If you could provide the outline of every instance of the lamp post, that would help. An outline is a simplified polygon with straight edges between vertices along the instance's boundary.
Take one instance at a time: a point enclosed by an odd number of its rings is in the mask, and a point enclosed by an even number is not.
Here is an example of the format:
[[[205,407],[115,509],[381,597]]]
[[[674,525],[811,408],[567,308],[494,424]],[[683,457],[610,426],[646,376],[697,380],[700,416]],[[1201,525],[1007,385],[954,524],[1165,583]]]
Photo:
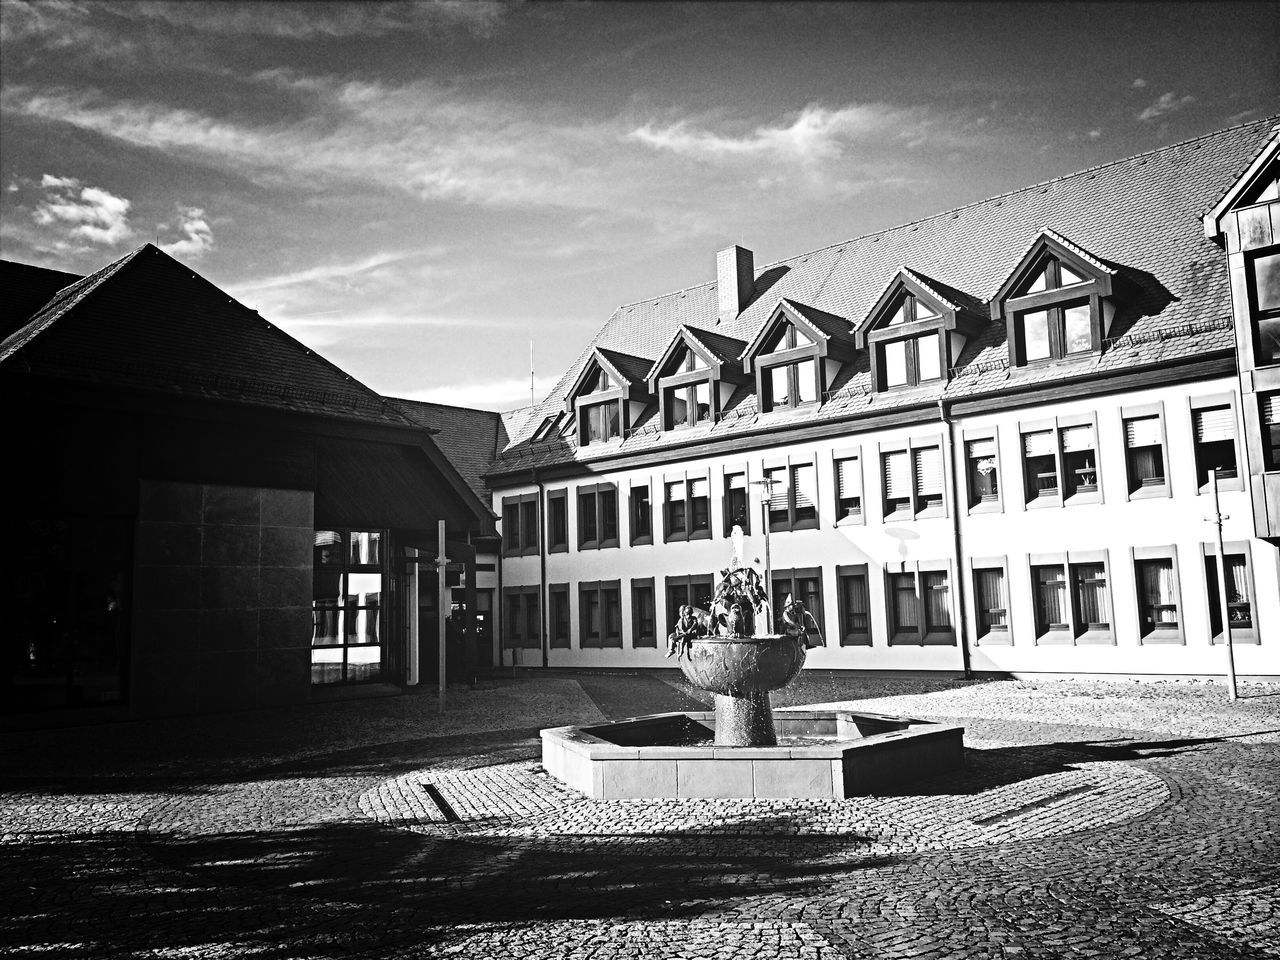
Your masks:
[[[762,525],[764,540],[765,588],[771,618],[776,621],[776,614],[773,599],[773,587],[771,573],[769,506],[771,502],[774,485],[783,481],[766,475],[760,480],[751,483],[761,487]],[[767,629],[771,634],[776,628],[776,623],[769,623]]]
[[[1219,604],[1227,657],[1227,674],[1229,699],[1233,701],[1238,699],[1228,600],[1227,568],[1222,533],[1222,523],[1230,517],[1221,513],[1219,503],[1217,470],[1212,468],[1209,472],[1209,483],[1212,493],[1213,514],[1204,519],[1214,524],[1219,578],[1219,595],[1214,600]]]

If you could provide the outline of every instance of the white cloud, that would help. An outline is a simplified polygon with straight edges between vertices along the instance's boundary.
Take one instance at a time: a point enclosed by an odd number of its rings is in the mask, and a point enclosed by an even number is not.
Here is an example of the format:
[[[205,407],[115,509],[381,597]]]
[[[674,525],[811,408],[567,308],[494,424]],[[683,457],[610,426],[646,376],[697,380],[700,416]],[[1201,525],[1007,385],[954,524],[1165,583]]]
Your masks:
[[[386,265],[403,261],[417,255],[415,251],[378,253],[352,262],[326,265],[265,277],[227,286],[228,291],[238,298],[242,298],[246,295],[290,287],[335,281],[344,281]]]
[[[45,173],[40,184],[46,190],[45,199],[38,204],[33,213],[33,218],[39,226],[70,228],[67,232],[71,238],[111,246],[116,245],[134,234],[128,222],[129,200],[116,196],[101,188],[90,186],[82,187],[76,178],[56,177]]]
[[[304,2],[252,2],[191,3],[151,2],[119,5],[116,14],[134,20],[160,21],[171,26],[219,35],[247,35],[299,40],[341,37],[382,36],[394,33],[439,33],[448,28],[463,28],[482,35],[491,33],[505,12],[504,5],[493,0],[439,0],[411,3],[397,2],[329,3]]]
[[[529,405],[530,397],[530,379],[526,376],[484,381],[475,381],[405,392],[390,391],[392,395],[407,399],[425,401],[497,411],[505,411]],[[539,401],[557,384],[559,377],[534,377],[533,393]]]
[[[193,259],[201,257],[214,246],[212,231],[205,217],[204,210],[194,207],[180,207],[178,228],[184,235],[182,239],[159,245],[159,249],[172,256]]]
[[[1099,127],[1088,131],[1087,135],[1089,139],[1094,140],[1101,138],[1103,132]]]
[[[1180,109],[1195,101],[1195,97],[1188,95],[1179,96],[1171,91],[1163,94],[1154,102],[1136,116],[1141,121],[1149,121]]]
[[[1140,89],[1147,87],[1147,80],[1140,78],[1138,78],[1133,81],[1132,86],[1133,88]]]
[[[739,158],[755,160],[764,159],[807,163],[839,157],[854,143],[894,131],[901,138],[909,133],[921,134],[921,116],[910,110],[900,110],[877,104],[852,105],[834,111],[810,103],[787,125],[759,126],[748,135],[733,137],[690,128],[687,122],[681,121],[662,128],[648,123],[632,131],[628,137],[655,149],[670,151],[679,155],[709,161]]]

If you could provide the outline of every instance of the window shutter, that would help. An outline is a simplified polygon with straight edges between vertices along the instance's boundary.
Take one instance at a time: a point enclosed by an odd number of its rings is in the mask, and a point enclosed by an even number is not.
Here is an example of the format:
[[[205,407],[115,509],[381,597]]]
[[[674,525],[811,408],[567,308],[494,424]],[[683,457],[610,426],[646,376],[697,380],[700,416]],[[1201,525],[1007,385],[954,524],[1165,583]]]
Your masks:
[[[690,499],[703,498],[708,497],[708,480],[705,478],[691,478],[689,482]]]
[[[769,504],[770,510],[783,511],[788,510],[788,484],[785,470],[781,469],[765,470],[765,477],[774,481],[770,486]]]
[[[1234,420],[1230,406],[1223,406],[1203,409],[1194,411],[1194,425],[1195,439],[1199,442],[1213,442],[1234,439]]]
[[[1053,431],[1040,431],[1023,435],[1025,455],[1029,457],[1049,455],[1054,455],[1053,438]]]
[[[837,475],[838,499],[846,499],[861,496],[861,480],[859,466],[859,461],[856,457],[837,461]]]
[[[816,480],[814,464],[803,464],[792,467],[795,490],[795,504],[797,508],[812,507],[816,505]]]
[[[968,445],[969,457],[975,459],[994,457],[996,453],[996,447],[994,439],[982,439],[984,440],[970,441]]]
[[[942,467],[940,451],[937,447],[921,448],[914,450],[916,491],[918,496],[941,495],[942,491]]]
[[[906,451],[882,454],[882,467],[884,476],[885,496],[890,499],[910,498],[911,494],[911,488],[910,465]]]
[[[1096,449],[1094,438],[1094,431],[1092,425],[1081,425],[1062,429],[1062,444],[1064,452],[1076,452]]]
[[[1152,417],[1125,420],[1126,443],[1129,448],[1138,447],[1160,445],[1161,441],[1159,423],[1159,417]]]
[[[1280,393],[1275,393],[1266,395],[1262,398],[1262,418],[1264,423],[1268,425],[1280,424]]]

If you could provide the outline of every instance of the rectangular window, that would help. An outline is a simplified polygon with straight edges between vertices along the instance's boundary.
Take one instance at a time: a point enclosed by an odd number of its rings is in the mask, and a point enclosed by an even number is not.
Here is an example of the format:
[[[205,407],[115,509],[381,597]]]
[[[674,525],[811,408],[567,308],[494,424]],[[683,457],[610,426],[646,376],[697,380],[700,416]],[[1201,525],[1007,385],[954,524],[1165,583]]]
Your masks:
[[[923,571],[920,576],[924,604],[925,626],[925,633],[930,634],[950,633],[952,629],[951,610],[950,606],[948,578],[946,571]]]
[[[1067,604],[1066,580],[1064,567],[1060,565],[1040,565],[1031,567],[1034,596],[1035,626],[1037,637],[1042,637],[1052,632],[1070,630],[1070,625]]]
[[[896,451],[881,454],[881,460],[883,483],[883,514],[886,519],[897,517],[908,517],[912,515],[911,503],[912,485],[910,460],[907,451]]]
[[[927,511],[940,511],[943,505],[943,477],[941,451],[939,447],[913,448],[914,485],[916,498],[915,503],[915,513],[919,515]]]
[[[996,440],[993,438],[968,441],[966,445],[966,456],[969,490],[968,504],[971,508],[983,503],[995,503],[999,501],[999,484],[996,453]]]
[[[979,637],[993,635],[1002,638],[1007,637],[1009,629],[1009,613],[1005,572],[1003,568],[996,567],[974,569],[974,584],[977,622]]]
[[[943,374],[941,355],[942,342],[939,333],[927,333],[919,336],[887,341],[876,345],[878,359],[880,363],[879,388],[884,389],[905,386],[914,386],[942,378]]]
[[[711,395],[711,385],[708,380],[665,388],[663,397],[666,413],[665,427],[669,429],[692,426],[712,420]]]
[[[685,480],[666,482],[664,507],[665,519],[665,537],[667,541],[688,539],[688,524],[686,490]]]
[[[1148,638],[1161,633],[1176,632],[1179,626],[1179,614],[1175,581],[1174,561],[1171,557],[1135,561],[1135,577],[1137,589],[1141,637]]]
[[[1105,566],[1101,563],[1072,563],[1071,571],[1077,635],[1089,631],[1109,631],[1111,627]]]
[[[505,648],[539,649],[541,645],[541,628],[538,589],[535,585],[523,587],[504,588],[504,614],[502,628]]]
[[[1235,420],[1232,406],[1227,404],[1192,410],[1195,455],[1198,485],[1203,489],[1208,488],[1210,470],[1216,469],[1219,480],[1237,478],[1237,465],[1235,443]]]
[[[769,520],[771,531],[790,531],[818,527],[817,477],[815,464],[811,463],[798,463],[783,467],[773,467],[764,469],[764,478],[770,481]]]
[[[382,676],[382,652],[384,580],[383,567],[383,533],[379,531],[352,531],[316,530],[314,534],[313,615],[313,635],[311,639],[311,680],[316,684],[373,680]]]
[[[547,492],[548,521],[548,552],[566,552],[568,548],[567,517],[567,491],[563,489]]]
[[[1052,499],[1057,497],[1059,492],[1058,477],[1054,431],[1050,429],[1023,433],[1025,484],[1028,502],[1040,499]]]
[[[502,507],[503,529],[503,556],[518,556],[537,555],[539,546],[538,494],[532,493],[514,497],[504,498]]]
[[[891,642],[900,641],[914,642],[919,640],[921,623],[920,618],[920,606],[916,588],[916,575],[912,573],[890,573],[888,577],[889,609],[889,629]]]
[[[607,548],[618,546],[617,488],[612,484],[598,484],[578,488],[578,525],[580,550]]]
[[[1015,313],[1016,332],[1019,342],[1021,358],[1019,363],[1029,363],[1053,358],[1058,359],[1091,352],[1094,348],[1092,314],[1092,309],[1088,301],[1078,301],[1074,303],[1056,304],[1047,308]]]
[[[840,645],[871,645],[870,607],[867,569],[864,564],[853,567],[838,567],[840,625],[841,629]]]
[[[736,472],[724,474],[724,535],[729,536],[734,526],[740,527],[745,535],[750,533],[750,498],[746,472]]]
[[[1239,632],[1248,632],[1253,630],[1252,596],[1249,581],[1248,561],[1244,554],[1231,552],[1229,547],[1226,556],[1226,591],[1227,613],[1234,637]],[[1215,640],[1221,640],[1223,632],[1221,606],[1222,602],[1219,583],[1217,557],[1211,553],[1205,556],[1206,579],[1212,634]]]
[[[1159,415],[1124,419],[1128,489],[1131,494],[1140,490],[1166,486],[1166,479],[1161,424]]]
[[[583,445],[599,444],[621,437],[620,405],[616,400],[607,402],[594,404],[581,408],[582,426],[581,436]]]
[[[580,648],[618,647],[622,646],[620,582],[615,580],[602,582],[584,582],[579,585],[580,615]]]
[[[551,584],[548,588],[548,597],[550,620],[550,630],[549,647],[554,648],[569,648],[571,644],[569,585],[565,584]]]
[[[761,409],[766,412],[776,409],[788,409],[818,401],[817,370],[816,360],[809,358],[797,362],[778,364],[764,368],[761,372],[761,384],[762,388]]]
[[[887,341],[883,347],[883,353],[885,365],[884,378],[885,387],[905,386],[909,381],[907,352],[908,340]]]
[[[1062,449],[1062,469],[1066,486],[1065,494],[1068,499],[1078,494],[1090,494],[1098,492],[1098,458],[1093,426],[1089,424],[1061,428],[1060,439]]]
[[[682,606],[688,605],[705,610],[709,609],[713,595],[713,576],[709,575],[672,576],[666,577],[666,618],[668,623],[674,624]]]
[[[630,541],[632,545],[647,544],[652,543],[652,507],[650,499],[650,489],[647,485],[632,486],[630,490]]]
[[[1262,425],[1262,438],[1265,469],[1272,471],[1280,470],[1280,392],[1260,395],[1260,418]]]
[[[837,501],[836,522],[860,520],[862,516],[862,481],[860,459],[855,456],[837,458],[834,462],[835,472],[835,484]]]
[[[1258,366],[1280,363],[1280,253],[1273,248],[1249,259],[1251,308],[1253,316],[1255,357]]]
[[[632,646],[636,648],[648,647],[657,648],[657,631],[654,588],[653,578],[632,579]]]
[[[705,477],[697,477],[688,479],[689,505],[689,534],[690,538],[701,536],[705,537],[710,535],[710,511],[709,480]]]
[[[821,572],[818,568],[777,569],[772,572],[773,584],[773,602],[777,617],[781,617],[784,606],[788,597],[800,601],[818,626],[819,631],[825,630],[825,625],[822,601]]]

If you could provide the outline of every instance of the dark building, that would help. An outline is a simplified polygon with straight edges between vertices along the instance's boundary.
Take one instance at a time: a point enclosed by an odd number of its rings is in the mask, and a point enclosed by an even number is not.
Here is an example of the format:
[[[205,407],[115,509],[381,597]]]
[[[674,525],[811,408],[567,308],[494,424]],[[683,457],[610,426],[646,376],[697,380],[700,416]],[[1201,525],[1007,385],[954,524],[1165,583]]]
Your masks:
[[[415,419],[155,247],[148,244],[86,278],[21,264],[2,263],[4,311],[0,319],[0,393],[6,414],[5,495],[15,514],[7,525],[0,591],[6,609],[0,687],[6,714],[76,707],[82,715],[150,717],[303,702],[319,685],[379,680],[403,683],[412,668],[418,641],[404,599],[418,574],[414,554],[435,554],[438,521],[446,521],[449,541],[462,544],[493,532],[493,515],[432,439],[428,420]],[[457,579],[474,585],[474,548]]]

